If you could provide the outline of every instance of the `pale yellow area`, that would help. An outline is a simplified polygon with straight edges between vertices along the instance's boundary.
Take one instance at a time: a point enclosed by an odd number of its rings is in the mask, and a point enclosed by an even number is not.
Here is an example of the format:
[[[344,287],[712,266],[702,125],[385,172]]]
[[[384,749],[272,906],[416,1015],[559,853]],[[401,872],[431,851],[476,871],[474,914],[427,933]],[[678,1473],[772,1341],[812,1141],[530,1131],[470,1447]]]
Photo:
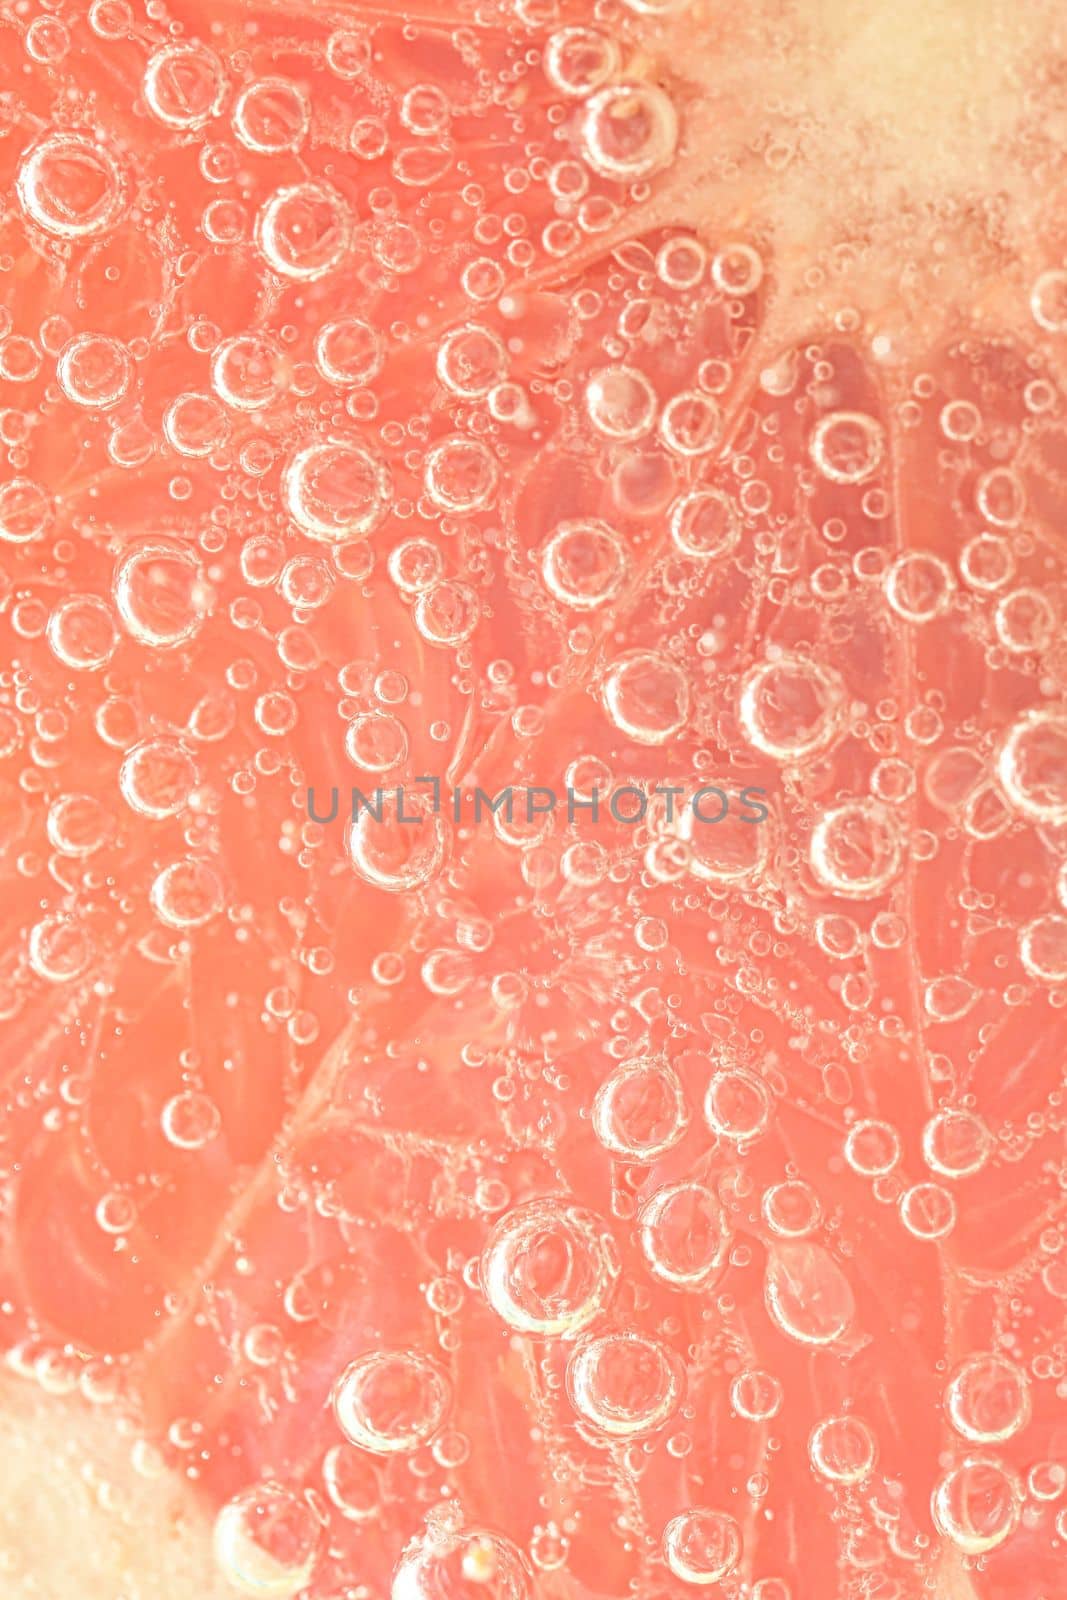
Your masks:
[[[1067,11],[1059,0],[694,0],[666,17],[641,22],[640,69],[672,83],[683,112],[683,140],[667,184],[666,219],[699,227],[714,241],[734,229],[762,236],[793,298],[821,299],[823,308],[854,304],[863,314],[924,314],[958,300],[980,315],[987,295],[1002,316],[1009,302],[1023,315],[1053,196],[1065,180]],[[811,266],[819,266],[827,287],[812,282]]]
[[[218,1577],[211,1554],[211,1525],[184,1481],[169,1474],[146,1478],[131,1465],[131,1440],[118,1433],[112,1412],[93,1410],[79,1401],[48,1398],[27,1381],[15,1379],[0,1382],[0,1592],[6,1600],[234,1600],[235,1591]]]

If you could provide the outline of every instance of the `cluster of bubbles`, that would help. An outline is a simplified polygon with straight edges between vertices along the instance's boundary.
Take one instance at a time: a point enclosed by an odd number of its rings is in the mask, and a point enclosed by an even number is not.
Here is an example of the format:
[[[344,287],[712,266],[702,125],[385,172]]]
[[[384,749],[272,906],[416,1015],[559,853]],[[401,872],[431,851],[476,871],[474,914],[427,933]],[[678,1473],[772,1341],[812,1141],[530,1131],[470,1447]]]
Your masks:
[[[1009,428],[987,383],[917,377],[895,410],[856,372],[852,339],[879,344],[846,307],[823,342],[783,353],[759,344],[774,262],[766,240],[673,225],[645,206],[687,147],[680,76],[639,48],[686,0],[624,0],[622,25],[516,0],[514,31],[477,20],[449,36],[458,88],[436,81],[411,23],[387,35],[315,21],[299,51],[134,27],[123,0],[93,0],[90,49],[137,51],[132,108],[162,157],[73,110],[19,134],[13,205],[28,251],[68,286],[101,266],[101,295],[79,289],[29,337],[0,312],[0,376],[37,406],[1,411],[0,551],[18,662],[3,678],[0,737],[15,809],[37,810],[35,843],[10,828],[15,877],[35,885],[0,1009],[107,995],[127,957],[185,976],[200,949],[252,952],[267,997],[225,994],[226,1017],[300,1051],[320,1040],[320,1014],[294,997],[297,968],[331,1026],[395,1066],[409,1024],[429,1053],[412,1071],[411,1121],[480,1072],[493,1104],[477,1137],[403,1139],[391,1085],[345,1089],[406,1174],[375,1193],[378,1224],[436,1162],[432,1199],[404,1225],[437,1270],[389,1287],[430,1312],[437,1337],[339,1314],[333,1278],[288,1280],[278,1309],[231,1340],[266,1417],[296,1403],[287,1333],[320,1320],[332,1339],[314,1358],[331,1435],[312,1482],[272,1474],[227,1495],[213,1527],[216,1565],[236,1591],[293,1599],[340,1566],[344,1538],[379,1538],[405,1492],[419,1507],[392,1556],[392,1600],[533,1600],[539,1573],[567,1569],[580,1514],[517,1535],[464,1516],[464,1468],[482,1445],[464,1416],[466,1328],[481,1325],[488,1388],[538,1387],[536,1440],[562,1485],[610,1483],[637,1507],[650,1461],[671,1460],[654,1519],[626,1536],[662,1580],[765,1600],[800,1600],[805,1585],[760,1575],[756,1521],[789,1420],[801,1362],[837,1362],[844,1375],[799,1433],[805,1466],[870,1594],[901,1595],[880,1538],[898,1494],[885,1411],[853,1408],[846,1360],[896,1338],[849,1240],[850,1211],[954,1282],[974,1187],[1062,1131],[1061,1087],[1017,1124],[971,1080],[996,1027],[990,999],[1049,1018],[1067,1005],[1067,686],[1060,595],[1030,475],[1060,397],[1035,356]],[[989,1349],[954,1349],[939,1375],[941,1447],[927,1487],[929,1532],[967,1560],[999,1548],[1067,1492],[1067,1465],[1019,1456],[1064,1354],[1030,1351],[1001,1308]],[[212,1178],[244,1147],[231,1103],[186,1060],[150,1115],[168,1157]],[[531,773],[541,761],[585,810],[582,818],[494,810],[480,832],[435,802],[422,773],[476,780],[497,762]],[[353,1201],[310,1161],[312,1176],[277,1197],[373,1276]],[[89,1224],[124,1264],[164,1176],[130,1183],[99,1171]],[[709,1386],[757,1459],[741,1498],[704,1460],[686,1477]],[[168,273],[150,320],[106,300],[126,234],[149,236]],[[293,805],[321,770],[335,784],[399,786],[408,815],[365,805],[331,828]],[[953,492],[911,530],[898,458],[914,438],[929,445]],[[1010,1292],[1067,1300],[1062,1234],[1051,1213]],[[664,801],[674,785],[724,794],[740,778],[768,800],[753,826]],[[1052,266],[1028,290],[1040,335],[1067,332],[1067,270]],[[41,16],[25,30],[28,60],[60,73],[73,48],[67,24]],[[585,819],[614,782],[638,798],[637,824]],[[794,1156],[804,1118],[820,1125],[828,1152],[806,1172]],[[966,642],[992,711],[949,678]],[[73,461],[34,448],[43,420],[63,422]],[[90,1127],[77,1083],[60,1111]],[[1058,474],[1046,462],[1037,499],[1048,505]],[[262,894],[284,866],[300,887]],[[248,1064],[225,1045],[225,1082]],[[922,1114],[898,1087],[911,1073]]]

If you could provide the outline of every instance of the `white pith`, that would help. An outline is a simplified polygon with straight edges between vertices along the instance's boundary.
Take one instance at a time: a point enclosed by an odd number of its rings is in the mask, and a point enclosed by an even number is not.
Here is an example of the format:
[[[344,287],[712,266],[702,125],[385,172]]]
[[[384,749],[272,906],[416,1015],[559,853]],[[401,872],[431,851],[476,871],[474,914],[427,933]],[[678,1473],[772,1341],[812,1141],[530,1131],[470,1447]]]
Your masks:
[[[0,1591],[7,1600],[195,1600],[233,1600],[235,1591],[218,1577],[211,1550],[211,1523],[188,1484],[169,1472],[149,1476],[135,1469],[131,1456],[132,1438],[121,1435],[109,1410],[95,1411],[79,1400],[48,1397],[25,1379],[5,1378],[0,1386]]]
[[[1067,13],[1052,0],[754,0],[742,6],[718,0],[692,0],[666,17],[641,21],[639,71],[677,84],[685,121],[679,153],[652,205],[661,215],[700,229],[713,241],[746,233],[764,243],[795,319],[812,327],[846,307],[859,312],[874,335],[912,326],[915,347],[943,330],[957,309],[969,318],[1026,326],[1028,287],[1056,248],[1049,232],[1049,203],[1063,181],[1067,107],[1056,89],[1067,48]]]

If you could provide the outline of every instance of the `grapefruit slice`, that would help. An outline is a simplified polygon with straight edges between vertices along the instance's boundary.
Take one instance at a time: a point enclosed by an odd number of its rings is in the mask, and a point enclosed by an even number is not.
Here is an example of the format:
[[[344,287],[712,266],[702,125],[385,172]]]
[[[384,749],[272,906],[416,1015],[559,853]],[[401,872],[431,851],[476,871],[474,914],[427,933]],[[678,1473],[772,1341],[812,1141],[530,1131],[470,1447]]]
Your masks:
[[[331,13],[267,0],[147,7],[96,1],[4,17],[4,447],[0,1009],[9,1064],[3,1108],[4,1438],[33,1468],[5,1485],[2,1564],[14,1595],[258,1594],[312,1600],[595,1600],[595,1596],[1047,1600],[1062,1588],[1067,1502],[1063,1385],[1067,746],[1061,538],[1067,271],[1060,234],[1063,21],[1052,2],[631,0],[349,5]]]

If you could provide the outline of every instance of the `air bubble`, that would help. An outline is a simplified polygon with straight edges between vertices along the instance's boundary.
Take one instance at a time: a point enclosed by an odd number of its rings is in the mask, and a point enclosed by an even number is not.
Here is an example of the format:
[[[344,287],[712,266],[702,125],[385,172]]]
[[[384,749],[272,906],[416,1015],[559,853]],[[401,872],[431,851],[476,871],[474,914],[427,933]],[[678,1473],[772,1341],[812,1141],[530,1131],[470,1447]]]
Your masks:
[[[1056,608],[1051,598],[1041,590],[1033,587],[1014,589],[998,602],[994,615],[994,627],[999,642],[1005,650],[1014,655],[1043,651],[1049,648],[1058,631],[1059,621]]]
[[[1067,271],[1061,268],[1045,270],[1037,279],[1031,292],[1030,305],[1035,322],[1047,332],[1056,333],[1067,331]]]
[[[87,972],[94,958],[93,942],[87,931],[76,922],[63,917],[53,917],[34,924],[29,931],[27,956],[30,967],[37,976],[51,983],[66,983],[81,977]]]
[[[822,816],[814,829],[809,849],[812,871],[821,885],[833,893],[856,899],[873,898],[885,892],[897,877],[903,865],[904,851],[900,828],[893,813],[878,801],[859,799],[832,808]]]
[[[660,16],[686,9],[690,5],[690,0],[623,0],[624,4],[631,10],[639,15]]]
[[[668,95],[655,85],[635,83],[604,87],[586,102],[581,123],[582,150],[587,163],[602,177],[622,182],[631,182],[646,179],[670,164],[675,154],[679,133],[677,113]]]
[[[242,1339],[242,1353],[254,1365],[262,1368],[274,1366],[280,1361],[285,1353],[285,1346],[283,1336],[279,1328],[271,1323],[258,1323],[249,1328]]]
[[[724,1268],[729,1246],[729,1236],[721,1206],[712,1191],[700,1183],[685,1182],[659,1189],[645,1207],[640,1218],[641,1247],[653,1275],[675,1288],[697,1293],[709,1286]]]
[[[753,668],[742,681],[738,711],[744,736],[756,749],[782,763],[800,762],[827,749],[841,732],[846,706],[844,683],[835,671],[803,656],[781,656]]]
[[[846,1159],[855,1172],[866,1177],[879,1177],[890,1173],[901,1159],[902,1147],[899,1135],[891,1124],[874,1119],[865,1119],[853,1124],[845,1138],[844,1151]]]
[[[136,547],[120,557],[113,579],[113,595],[119,616],[133,639],[147,647],[167,649],[181,645],[196,635],[209,608],[209,592],[205,586],[196,554],[190,547],[175,540],[151,540]]]
[[[166,1102],[162,1110],[161,1125],[164,1136],[175,1148],[187,1151],[201,1150],[217,1137],[221,1129],[221,1117],[217,1106],[211,1098],[199,1091],[187,1090],[176,1095]]]
[[[496,298],[502,291],[505,281],[505,275],[500,263],[486,257],[478,257],[463,268],[460,277],[461,285],[465,294],[476,302],[487,302]]]
[[[15,335],[10,335],[0,341],[0,378],[15,383],[30,383],[40,374],[42,362],[41,354],[36,344],[30,339]]]
[[[945,1404],[950,1421],[960,1435],[971,1442],[998,1443],[1013,1437],[1028,1424],[1031,1408],[1029,1380],[1022,1368],[1008,1358],[992,1353],[980,1353],[967,1358],[956,1371],[946,1389]]]
[[[322,277],[339,266],[349,248],[351,220],[347,205],[338,192],[327,184],[309,181],[277,190],[265,203],[258,214],[255,226],[256,242],[269,267],[281,276],[300,281],[311,281]]]
[[[842,1338],[851,1328],[855,1314],[855,1299],[847,1278],[825,1247],[809,1242],[774,1242],[768,1253],[764,1290],[767,1309],[774,1323],[789,1337],[802,1344],[816,1346],[829,1345]]]
[[[432,589],[440,580],[444,571],[444,559],[438,546],[428,539],[409,539],[395,546],[388,559],[389,576],[400,589],[416,594]]]
[[[906,1229],[916,1238],[933,1242],[946,1237],[954,1228],[956,1220],[956,1203],[950,1192],[941,1185],[933,1183],[919,1183],[905,1190],[900,1199],[900,1215]]]
[[[400,719],[390,713],[379,711],[361,713],[347,728],[345,740],[346,755],[355,766],[376,773],[388,772],[403,763],[408,755],[409,743],[407,731]]]
[[[763,1218],[768,1227],[780,1237],[799,1238],[812,1233],[819,1225],[821,1218],[821,1206],[817,1195],[810,1185],[802,1180],[796,1179],[773,1185],[764,1192],[761,1207]]]
[[[1022,1487],[1016,1475],[992,1457],[974,1455],[966,1458],[950,1469],[939,1482],[932,1497],[931,1509],[937,1529],[960,1550],[971,1556],[982,1555],[1004,1543],[1016,1530],[1020,1518],[1023,1496]]]
[[[171,864],[157,874],[150,891],[150,903],[162,923],[176,930],[185,931],[205,925],[221,911],[224,901],[223,885],[217,871],[207,862],[188,857]]]
[[[16,194],[27,218],[44,231],[62,239],[76,240],[98,236],[117,223],[125,200],[120,169],[107,151],[87,138],[72,133],[56,131],[45,136],[26,154],[16,177]]]
[[[689,683],[684,670],[669,658],[653,651],[633,651],[617,659],[608,670],[602,688],[603,701],[610,718],[621,733],[641,744],[658,745],[665,743],[681,731],[689,718],[690,700]]]
[[[657,276],[666,287],[678,291],[695,288],[703,278],[708,266],[707,251],[698,240],[685,236],[678,236],[665,242],[657,253],[655,263]]]
[[[703,1586],[717,1584],[735,1570],[742,1553],[741,1532],[736,1520],[726,1512],[696,1508],[678,1514],[668,1523],[663,1534],[663,1553],[671,1573],[682,1582]]]
[[[451,114],[451,106],[445,91],[433,83],[417,84],[406,90],[400,101],[399,111],[401,123],[417,136],[426,137],[442,133],[448,128]]]
[[[59,602],[50,615],[47,628],[47,640],[54,654],[63,665],[78,671],[98,671],[108,664],[117,649],[119,638],[111,606],[95,595],[78,595]]]
[[[369,1352],[349,1364],[337,1382],[331,1399],[336,1422],[351,1444],[380,1456],[415,1451],[439,1430],[451,1402],[451,1386],[444,1372],[428,1357],[411,1350]]]
[[[965,1109],[947,1109],[938,1113],[925,1124],[922,1135],[922,1147],[925,1162],[938,1176],[956,1179],[972,1176],[983,1168],[992,1155],[995,1144],[993,1136],[977,1116]]]
[[[198,129],[221,111],[226,89],[226,81],[222,65],[215,53],[201,43],[171,43],[156,51],[150,58],[145,69],[144,90],[145,101],[151,114],[168,127],[186,131]]]
[[[104,1233],[113,1236],[119,1236],[127,1233],[137,1222],[137,1209],[132,1197],[119,1191],[103,1195],[97,1203],[94,1213],[97,1224]]]
[[[396,813],[383,808],[380,821],[369,806],[362,808],[345,832],[347,848],[354,870],[372,887],[395,893],[408,892],[424,887],[440,869],[445,859],[447,836],[442,818],[428,813],[427,803],[410,796],[404,796],[407,820],[402,822]]]
[[[178,395],[166,409],[163,419],[163,431],[167,441],[177,453],[190,458],[206,458],[226,442],[229,431],[229,420],[215,396],[191,392]]]
[[[513,1542],[495,1531],[458,1526],[455,1518],[432,1519],[426,1534],[414,1540],[404,1552],[393,1576],[391,1600],[529,1600],[533,1592],[532,1576],[524,1556]]]
[[[481,605],[476,591],[469,585],[453,580],[446,580],[418,596],[414,613],[416,626],[422,637],[432,644],[442,647],[455,647],[470,638],[475,631],[481,616]]]
[[[725,246],[714,254],[711,267],[712,279],[717,288],[725,294],[737,297],[744,297],[754,293],[759,288],[764,276],[764,263],[758,251],[746,244],[734,243]]]
[[[603,369],[592,376],[586,387],[586,405],[590,419],[596,429],[608,439],[619,441],[633,440],[648,432],[655,418],[657,403],[655,392],[646,377],[636,369],[628,366],[616,366]]]
[[[373,1518],[378,1513],[380,1489],[377,1473],[366,1452],[346,1443],[330,1447],[323,1459],[322,1472],[324,1488],[331,1502],[346,1520],[358,1522]]]
[[[578,610],[593,610],[615,599],[626,581],[630,568],[629,555],[621,535],[603,521],[587,519],[560,523],[546,545],[541,556],[541,568],[545,584],[551,594],[563,604]]]
[[[981,430],[982,422],[981,411],[970,401],[954,401],[948,403],[942,408],[939,421],[945,437],[957,442],[967,442],[975,438]]]
[[[133,362],[126,347],[118,339],[100,334],[85,333],[72,338],[62,351],[57,364],[57,380],[66,397],[74,403],[90,409],[106,409],[118,403],[129,390],[133,373]]]
[[[669,1349],[657,1340],[635,1333],[614,1333],[586,1340],[575,1350],[568,1365],[566,1378],[568,1395],[577,1413],[588,1423],[614,1438],[632,1437],[658,1429],[667,1422],[680,1404],[682,1391],[678,1369]]]
[[[134,811],[145,817],[161,819],[177,815],[186,805],[197,781],[196,767],[190,755],[178,741],[164,737],[142,741],[128,752],[120,768],[119,785],[123,797]]]
[[[697,489],[689,492],[675,501],[671,507],[669,521],[671,536],[677,548],[682,554],[698,560],[720,560],[732,553],[739,543],[741,530],[740,520],[731,499],[722,491],[717,489]]]
[[[326,41],[325,51],[326,63],[335,75],[345,81],[358,80],[369,70],[372,59],[371,35],[358,29],[347,29],[342,27],[332,31]]]
[[[383,341],[378,331],[362,318],[351,316],[328,321],[321,326],[315,338],[315,359],[319,371],[328,382],[341,386],[361,386],[371,383],[381,373],[385,357]]]
[[[780,1380],[773,1374],[764,1370],[754,1368],[743,1371],[732,1380],[730,1391],[731,1404],[736,1412],[747,1420],[756,1421],[767,1421],[777,1415],[783,1402],[783,1389]]]
[[[758,879],[771,857],[774,832],[769,820],[745,824],[735,810],[730,790],[722,784],[709,783],[696,788],[689,803],[683,806],[668,837],[680,843],[685,853],[685,866],[688,873],[701,882],[719,885],[752,883]]]
[[[870,1427],[860,1417],[845,1415],[824,1419],[814,1428],[809,1441],[809,1456],[815,1472],[834,1485],[853,1485],[861,1482],[870,1475],[876,1460],[876,1440]]]
[[[1050,1502],[1059,1498],[1067,1487],[1067,1466],[1059,1462],[1046,1461],[1036,1463],[1030,1470],[1028,1476],[1028,1488],[1034,1498],[1043,1502]]]
[[[246,148],[256,153],[275,154],[300,149],[310,125],[311,109],[306,93],[300,86],[283,77],[265,77],[248,84],[238,96],[233,113],[234,132]]]
[[[489,329],[480,324],[469,323],[446,334],[438,348],[436,366],[438,377],[450,392],[462,398],[472,399],[484,397],[504,378],[508,369],[507,351],[501,339]]]
[[[771,1094],[762,1080],[755,1074],[743,1068],[724,1068],[714,1072],[705,1094],[704,1113],[709,1127],[715,1135],[737,1143],[761,1136],[768,1128],[773,1110]]]
[[[393,495],[392,479],[387,467],[361,443],[327,440],[303,446],[292,455],[283,472],[282,490],[286,508],[298,527],[310,538],[329,544],[366,537],[378,527],[389,510]]]
[[[898,557],[888,569],[885,580],[886,597],[894,612],[906,621],[918,624],[930,622],[948,610],[955,588],[955,581],[948,563],[938,556],[927,552],[914,551]]]
[[[997,776],[1009,804],[1024,817],[1033,822],[1058,826],[1067,822],[1067,714],[1053,707],[1042,707],[1026,712],[1012,725],[1001,747],[997,761]]]
[[[546,43],[544,53],[544,71],[552,87],[561,94],[579,97],[590,94],[604,85],[617,73],[621,59],[620,48],[614,39],[598,30],[585,27],[567,27],[552,33]]]
[[[25,45],[27,52],[34,60],[51,65],[60,62],[70,49],[70,36],[63,23],[52,17],[42,16],[35,19],[26,30]]]
[[[216,1564],[224,1579],[242,1593],[273,1600],[291,1600],[309,1585],[315,1566],[321,1537],[320,1525],[308,1501],[278,1483],[265,1482],[236,1495],[221,1508],[214,1525],[213,1545]]]
[[[1021,521],[1026,504],[1024,487],[1020,478],[1010,467],[997,467],[983,474],[978,481],[975,494],[977,508],[981,516],[994,527],[1013,528]]]
[[[43,486],[30,479],[15,476],[0,485],[0,540],[13,544],[24,544],[43,537],[52,523],[54,508],[51,496]]]
[[[1022,964],[1029,976],[1037,981],[1049,984],[1057,984],[1067,981],[1067,917],[1054,913],[1047,913],[1022,926],[1019,935],[1019,953]]]
[[[603,1146],[617,1156],[635,1162],[653,1161],[667,1152],[682,1138],[689,1124],[689,1113],[678,1076],[667,1063],[648,1058],[638,1058],[621,1063],[598,1089],[593,1105],[592,1122],[594,1132]]]
[[[494,499],[499,478],[499,468],[495,457],[489,447],[480,441],[458,435],[435,444],[427,453],[424,471],[425,490],[430,500],[442,510],[452,513],[470,513],[488,508]]]
[[[709,453],[719,441],[721,426],[721,412],[716,402],[700,390],[683,390],[669,399],[664,406],[659,420],[659,432],[664,445],[674,453],[684,458],[698,457]]]
[[[359,117],[353,124],[349,133],[348,145],[353,156],[360,160],[373,161],[381,157],[388,150],[390,141],[389,130],[381,118],[376,116]]]
[[[813,462],[822,475],[833,483],[849,485],[865,482],[879,468],[885,453],[885,434],[881,424],[865,413],[841,411],[833,413],[821,420],[814,430],[810,447]]]
[[[49,841],[53,849],[64,855],[79,859],[91,856],[107,842],[112,830],[112,823],[109,813],[93,795],[71,793],[57,797],[49,808],[46,827]]]
[[[587,1327],[608,1305],[620,1268],[614,1242],[604,1223],[590,1211],[561,1199],[545,1198],[512,1209],[495,1227],[482,1257],[481,1270],[483,1286],[490,1305],[508,1326],[519,1332],[544,1336],[573,1336]]]
[[[222,341],[215,349],[211,362],[212,383],[216,393],[223,402],[236,410],[247,412],[257,411],[274,403],[283,394],[286,384],[286,367],[284,354],[277,341],[263,333],[245,333]]]

